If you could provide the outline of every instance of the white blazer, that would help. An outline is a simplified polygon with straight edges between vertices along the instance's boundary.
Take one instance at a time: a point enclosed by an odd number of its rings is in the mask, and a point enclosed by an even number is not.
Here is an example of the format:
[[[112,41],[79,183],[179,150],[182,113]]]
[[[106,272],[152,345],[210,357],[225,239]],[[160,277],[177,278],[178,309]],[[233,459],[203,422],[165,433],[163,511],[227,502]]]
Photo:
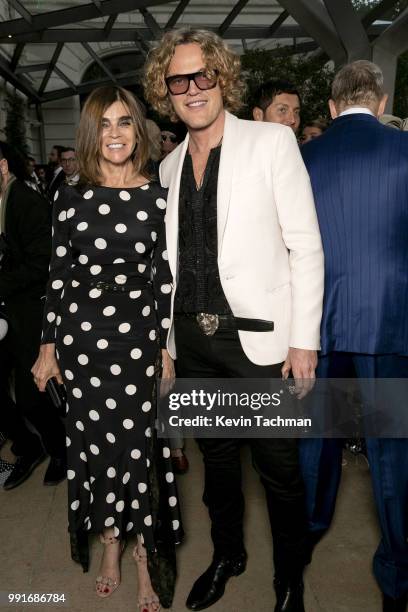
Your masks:
[[[241,120],[226,112],[218,179],[217,221],[218,239],[218,264],[221,284],[234,316],[274,321],[274,331],[266,332],[238,331],[242,347],[249,360],[261,366],[285,361],[289,348],[320,349],[320,324],[322,311],[324,268],[321,240],[309,177],[302,160],[294,134],[290,128],[277,124]],[[180,180],[189,139],[189,135],[160,165],[160,178],[163,186],[169,188],[166,217],[166,234],[169,263],[173,278],[171,321],[168,340],[168,352],[175,358],[173,305],[178,276],[178,215]]]

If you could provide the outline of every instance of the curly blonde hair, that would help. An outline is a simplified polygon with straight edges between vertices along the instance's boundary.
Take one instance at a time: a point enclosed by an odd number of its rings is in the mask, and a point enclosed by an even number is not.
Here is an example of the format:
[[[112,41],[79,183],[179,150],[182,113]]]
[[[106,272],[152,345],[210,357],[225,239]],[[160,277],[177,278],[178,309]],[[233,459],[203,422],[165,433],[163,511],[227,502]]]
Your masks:
[[[241,79],[241,66],[239,57],[227,45],[219,36],[212,32],[204,30],[182,28],[166,32],[159,44],[150,51],[146,62],[144,83],[145,97],[152,107],[162,116],[168,116],[174,123],[178,119],[171,102],[165,80],[171,60],[178,45],[195,43],[200,46],[206,64],[206,68],[210,70],[218,70],[218,80],[226,110],[237,112],[243,105],[242,99],[245,89],[244,83]]]

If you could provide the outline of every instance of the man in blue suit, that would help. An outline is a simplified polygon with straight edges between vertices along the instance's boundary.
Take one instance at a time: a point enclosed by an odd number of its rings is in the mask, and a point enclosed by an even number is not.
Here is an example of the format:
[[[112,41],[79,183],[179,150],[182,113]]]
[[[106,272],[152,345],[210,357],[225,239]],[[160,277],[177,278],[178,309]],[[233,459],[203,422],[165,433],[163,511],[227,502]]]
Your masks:
[[[322,349],[317,373],[320,377],[401,378],[408,378],[408,134],[381,125],[377,118],[383,113],[387,97],[383,90],[383,78],[380,69],[370,62],[361,60],[344,66],[335,77],[332,88],[332,98],[329,103],[333,124],[321,137],[304,146],[302,152],[312,183],[325,256],[325,292],[321,336]],[[375,499],[382,533],[382,538],[374,558],[374,572],[383,594],[383,612],[405,612],[407,606],[408,576],[408,439],[367,438],[367,447]],[[329,527],[333,514],[341,471],[341,440],[302,440],[300,444],[301,461],[307,492],[308,508],[312,540],[316,543]]]

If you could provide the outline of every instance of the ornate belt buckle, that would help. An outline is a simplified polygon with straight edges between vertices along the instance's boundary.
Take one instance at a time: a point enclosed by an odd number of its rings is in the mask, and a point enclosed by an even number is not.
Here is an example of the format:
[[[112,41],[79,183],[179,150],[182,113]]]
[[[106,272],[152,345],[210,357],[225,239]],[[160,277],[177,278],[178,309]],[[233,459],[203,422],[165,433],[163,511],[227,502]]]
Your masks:
[[[210,336],[214,335],[218,328],[219,324],[219,319],[217,314],[199,313],[196,316],[197,322],[201,330],[205,335]]]

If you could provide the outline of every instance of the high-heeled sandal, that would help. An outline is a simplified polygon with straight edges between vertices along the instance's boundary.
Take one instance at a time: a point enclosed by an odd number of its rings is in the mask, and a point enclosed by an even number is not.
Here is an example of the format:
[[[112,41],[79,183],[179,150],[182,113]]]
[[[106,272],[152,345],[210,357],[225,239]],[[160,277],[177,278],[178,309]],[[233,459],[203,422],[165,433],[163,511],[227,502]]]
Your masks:
[[[100,575],[96,577],[95,584],[95,591],[98,596],[102,598],[106,598],[112,595],[113,592],[117,589],[120,584],[121,579],[119,574],[117,578],[113,578],[109,576],[104,575]],[[116,537],[110,536],[106,537],[100,534],[100,540],[105,546],[114,544],[119,542]],[[125,540],[120,540],[119,566],[120,564],[120,559],[123,552],[126,544]],[[98,586],[100,589],[99,591]]]
[[[137,605],[140,612],[160,612],[161,606],[158,596],[154,594],[152,597],[138,597]],[[137,564],[147,564],[147,554],[140,554],[138,550],[138,546],[135,546],[132,555]]]

